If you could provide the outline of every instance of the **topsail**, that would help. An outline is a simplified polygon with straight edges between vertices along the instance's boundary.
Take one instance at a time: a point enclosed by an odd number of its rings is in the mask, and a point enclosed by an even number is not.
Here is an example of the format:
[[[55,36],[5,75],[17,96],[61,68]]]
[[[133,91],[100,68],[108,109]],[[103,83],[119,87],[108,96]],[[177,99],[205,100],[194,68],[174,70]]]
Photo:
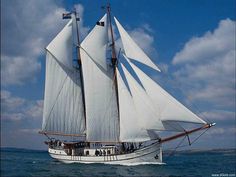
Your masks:
[[[134,41],[125,30],[116,18],[114,17],[118,30],[120,34],[121,38],[125,53],[126,56],[131,59],[136,60],[158,71],[160,71],[160,70],[152,61],[145,53]]]

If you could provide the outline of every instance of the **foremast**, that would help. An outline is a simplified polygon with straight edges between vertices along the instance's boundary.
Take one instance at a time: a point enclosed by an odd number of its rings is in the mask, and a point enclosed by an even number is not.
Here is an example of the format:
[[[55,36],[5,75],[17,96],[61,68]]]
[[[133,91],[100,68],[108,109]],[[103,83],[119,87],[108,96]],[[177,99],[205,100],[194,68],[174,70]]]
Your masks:
[[[78,16],[78,14],[75,8],[73,14],[74,12],[75,24],[76,28],[77,40],[77,62],[79,66],[80,77],[81,79],[80,78],[81,84],[82,97],[83,107],[84,112],[85,128],[86,131],[86,109],[85,100],[84,85],[83,75],[82,68],[81,54],[80,49],[80,36],[79,32],[78,23],[77,21],[81,20],[80,19]]]

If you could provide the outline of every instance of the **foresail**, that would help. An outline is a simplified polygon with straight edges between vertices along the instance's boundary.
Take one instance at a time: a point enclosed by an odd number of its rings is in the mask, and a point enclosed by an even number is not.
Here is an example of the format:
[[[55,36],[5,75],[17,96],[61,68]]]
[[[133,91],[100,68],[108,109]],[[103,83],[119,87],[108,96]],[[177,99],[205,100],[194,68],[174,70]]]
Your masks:
[[[155,108],[157,116],[163,121],[167,121],[166,124],[167,125],[169,120],[169,124],[171,124],[171,121],[178,121],[183,122],[198,123],[205,124],[206,122],[200,118],[195,114],[178,101],[167,92],[163,89],[147,75],[143,72],[136,66],[126,58],[129,63],[137,75],[141,82],[147,93],[151,99]],[[171,126],[168,126],[169,127],[165,129],[171,129]],[[172,125],[174,131],[177,127],[176,128]]]
[[[142,63],[158,71],[160,71],[160,70],[152,61],[144,52],[134,41],[125,30],[121,25],[118,20],[114,17],[116,25],[117,25],[119,33],[120,33],[121,39],[126,56],[132,59]]]
[[[119,74],[118,81],[119,96],[120,114],[120,118],[121,128],[120,135],[121,135],[120,139],[124,141],[139,141],[150,140],[151,138],[149,134],[151,130],[164,130],[164,128],[161,121],[155,113],[154,107],[153,107],[149,97],[138,83],[124,66],[122,63],[121,67],[123,71],[129,87],[130,89],[130,93],[128,90]]]
[[[120,141],[125,142],[140,142],[145,141],[150,139],[145,128],[143,127],[141,122],[138,122],[141,120],[137,111],[135,107],[133,99],[123,80],[119,71],[118,69],[117,74],[118,89],[119,95],[119,100],[120,120]]]
[[[81,90],[81,83],[80,74],[77,70],[73,68],[72,63],[72,22],[71,20],[63,29],[52,41],[47,47],[46,64],[46,74],[45,89],[44,102],[43,121],[42,130],[46,132],[62,134],[85,134],[85,123]]]
[[[80,73],[75,70],[70,70],[64,66],[55,58],[47,51],[46,70],[46,76],[45,91],[44,102],[43,123],[42,130],[46,132],[66,134],[84,134],[85,128],[85,122],[84,115],[82,98],[80,80]]]
[[[114,82],[113,80],[114,76],[113,69],[107,62],[106,56],[108,39],[107,19],[107,15],[104,16],[97,24],[84,40],[81,44],[81,53],[82,67],[84,83],[85,96],[86,114],[86,125],[87,141],[112,142],[118,141],[119,132],[117,104],[115,90]]]

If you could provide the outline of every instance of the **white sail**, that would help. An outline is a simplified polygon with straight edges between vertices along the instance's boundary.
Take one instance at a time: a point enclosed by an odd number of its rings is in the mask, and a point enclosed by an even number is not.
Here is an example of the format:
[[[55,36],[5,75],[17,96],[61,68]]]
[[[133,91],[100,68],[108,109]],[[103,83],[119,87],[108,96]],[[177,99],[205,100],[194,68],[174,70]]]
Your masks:
[[[166,129],[171,129],[176,130],[177,128],[172,122],[172,127],[171,125],[171,121],[177,121],[184,122],[197,123],[206,124],[206,122],[204,121],[195,114],[188,109],[182,104],[173,97],[167,92],[163,89],[147,75],[143,72],[136,66],[129,61],[130,60],[126,58],[129,63],[137,75],[141,82],[147,93],[151,99],[155,108],[157,116],[163,121],[167,121],[166,124]],[[168,127],[168,123],[169,121],[169,125]]]
[[[46,66],[46,76],[45,89],[44,104],[43,121],[42,130],[46,132],[54,133],[67,134],[80,134],[84,133],[85,129],[85,123],[81,90],[81,84],[80,75],[79,71],[75,70],[72,65],[72,21],[69,22],[63,29],[52,41],[47,47]]]
[[[119,132],[118,119],[118,113],[117,108],[115,88],[113,80],[113,68],[107,64],[106,57],[108,38],[107,19],[107,15],[104,16],[97,24],[84,40],[81,44],[81,53],[82,67],[84,83],[85,96],[86,112],[86,125],[87,141],[94,141],[105,142],[118,141]]]
[[[120,141],[125,142],[138,142],[145,141],[150,139],[147,133],[147,131],[142,125],[139,121],[141,120],[137,111],[135,107],[133,99],[122,78],[119,71],[117,71],[118,93],[119,91],[119,100],[120,120]]]
[[[57,34],[57,35],[50,43],[46,48],[57,60],[70,69],[72,69],[73,68],[72,55],[73,40],[72,39],[72,20],[70,20],[62,30],[61,32]]]
[[[154,107],[153,107],[149,97],[143,89],[124,66],[122,63],[121,67],[127,80],[128,85],[130,89],[131,93],[127,89],[122,79],[119,74],[118,82],[120,113],[120,139],[124,141],[139,141],[150,140],[151,138],[149,134],[150,130],[165,130],[160,119],[155,113]]]
[[[152,61],[144,52],[134,41],[125,30],[116,18],[114,17],[116,24],[118,28],[119,34],[120,32],[121,39],[126,56],[130,58],[138,61],[158,71],[160,71],[160,70]]]

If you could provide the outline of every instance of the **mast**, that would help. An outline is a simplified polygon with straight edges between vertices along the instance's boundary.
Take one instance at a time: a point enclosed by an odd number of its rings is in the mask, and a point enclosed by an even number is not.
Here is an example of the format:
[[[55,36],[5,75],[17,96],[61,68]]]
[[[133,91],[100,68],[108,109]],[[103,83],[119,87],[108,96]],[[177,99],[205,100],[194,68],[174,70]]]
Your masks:
[[[78,43],[76,47],[77,47],[77,62],[80,67],[79,72],[80,72],[81,82],[82,99],[83,103],[84,114],[85,120],[85,128],[86,126],[86,110],[85,101],[84,86],[83,76],[82,67],[81,57],[80,50],[80,41],[79,30],[77,21],[81,20],[80,19],[79,16],[77,19],[78,12],[77,14],[76,9],[74,9],[75,21],[76,27],[77,41]]]
[[[112,43],[111,42],[112,54],[112,59],[111,57],[114,73],[114,82],[116,93],[117,106],[118,112],[118,119],[119,131],[119,135],[120,133],[120,123],[119,106],[119,100],[117,78],[117,61],[118,63],[117,59],[115,47],[115,43],[113,31],[111,20],[111,8],[109,2],[107,5],[107,13],[109,22],[109,26],[110,30]]]

